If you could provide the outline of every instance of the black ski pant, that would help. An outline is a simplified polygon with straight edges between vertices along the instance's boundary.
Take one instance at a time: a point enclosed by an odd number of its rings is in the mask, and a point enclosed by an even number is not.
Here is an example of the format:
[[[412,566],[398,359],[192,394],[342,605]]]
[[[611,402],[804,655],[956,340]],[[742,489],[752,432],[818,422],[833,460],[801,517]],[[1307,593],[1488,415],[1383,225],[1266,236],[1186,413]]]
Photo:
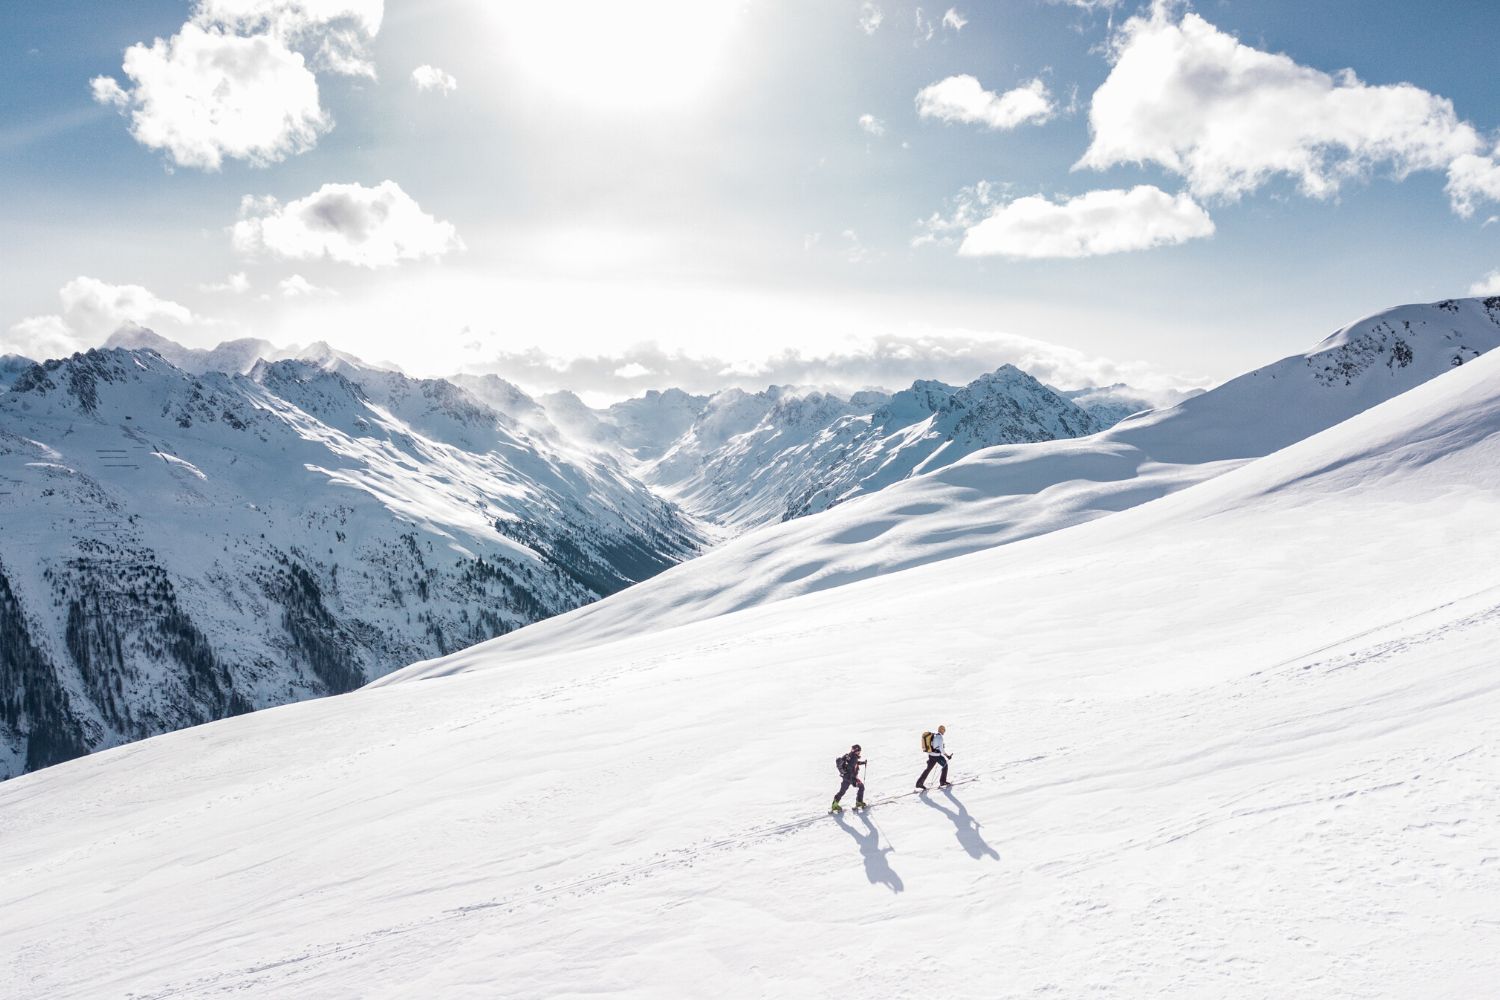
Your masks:
[[[863,804],[865,787],[864,782],[855,776],[843,776],[840,788],[833,800],[836,805],[851,786],[857,790],[856,804]]]
[[[940,784],[948,784],[948,758],[941,754],[929,754],[926,767],[917,781],[918,786],[924,785],[929,775],[935,766],[941,765]]]

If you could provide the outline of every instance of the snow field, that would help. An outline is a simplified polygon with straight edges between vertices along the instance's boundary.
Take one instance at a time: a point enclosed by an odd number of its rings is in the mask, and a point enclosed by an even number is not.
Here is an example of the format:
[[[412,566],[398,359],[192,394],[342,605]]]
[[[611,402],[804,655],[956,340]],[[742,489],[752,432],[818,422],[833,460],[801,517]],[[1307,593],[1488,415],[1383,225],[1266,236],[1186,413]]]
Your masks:
[[[1500,578],[1488,540],[1500,511],[1500,355],[1489,355],[1296,445],[1162,500],[1052,534],[851,585],[576,649],[483,646],[399,672],[378,686],[151,739],[0,784],[0,907],[27,917],[0,925],[0,979],[17,997],[238,995],[289,997],[796,997],[1485,996],[1500,973],[1500,793],[1494,780],[1500,723]],[[837,783],[832,758],[858,740],[872,761],[871,798],[906,789],[922,766],[918,733],[946,722],[956,773],[979,781],[837,819],[822,814]]]

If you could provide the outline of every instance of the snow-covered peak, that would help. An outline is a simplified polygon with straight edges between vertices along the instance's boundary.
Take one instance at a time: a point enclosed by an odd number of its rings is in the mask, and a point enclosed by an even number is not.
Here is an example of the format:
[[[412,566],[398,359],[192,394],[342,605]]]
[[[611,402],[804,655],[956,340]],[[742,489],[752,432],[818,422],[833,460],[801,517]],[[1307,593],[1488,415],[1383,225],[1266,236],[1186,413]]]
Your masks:
[[[6,354],[0,356],[0,391],[6,391],[21,373],[31,368],[36,363],[20,355]]]
[[[693,395],[675,387],[663,391],[651,390],[642,396],[613,404],[603,411],[602,418],[617,429],[619,444],[639,460],[649,461],[660,457],[690,428],[708,400],[707,396]]]
[[[1099,429],[1087,414],[1019,369],[1007,365],[959,389],[933,380],[918,380],[907,390],[891,395],[864,393],[858,403],[823,390],[774,387],[760,394],[720,393],[666,455],[644,472],[648,480],[701,516],[735,530],[812,513],[925,470],[950,463],[973,450],[998,443],[1072,437]]]

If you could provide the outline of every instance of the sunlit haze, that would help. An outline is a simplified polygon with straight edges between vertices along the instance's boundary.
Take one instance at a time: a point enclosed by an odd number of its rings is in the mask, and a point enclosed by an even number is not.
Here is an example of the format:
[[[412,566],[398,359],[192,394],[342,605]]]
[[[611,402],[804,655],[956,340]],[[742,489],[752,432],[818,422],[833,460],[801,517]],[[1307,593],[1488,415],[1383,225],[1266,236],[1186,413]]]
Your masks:
[[[249,336],[285,346],[319,341],[420,374],[494,370],[541,389],[589,369],[577,391],[612,398],[722,372],[737,385],[822,374],[829,385],[878,377],[888,388],[939,372],[960,379],[1024,358],[1064,386],[1116,379],[1177,388],[1208,384],[1312,343],[1339,326],[1393,304],[1500,290],[1496,85],[1488,68],[1500,13],[1469,2],[1414,8],[1393,4],[1016,2],[933,7],[885,2],[770,0],[382,3],[378,0],[154,0],[133,5],[6,5],[0,161],[6,184],[0,317],[4,351],[41,358],[99,345],[121,326],[142,325],[193,347]]]

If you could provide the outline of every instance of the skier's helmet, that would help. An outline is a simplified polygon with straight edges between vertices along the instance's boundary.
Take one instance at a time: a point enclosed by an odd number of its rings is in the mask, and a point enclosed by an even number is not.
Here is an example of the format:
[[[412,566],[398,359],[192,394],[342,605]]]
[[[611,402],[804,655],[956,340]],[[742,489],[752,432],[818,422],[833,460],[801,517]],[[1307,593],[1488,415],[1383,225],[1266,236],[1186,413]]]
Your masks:
[[[857,743],[850,748],[854,752],[861,752],[861,747]]]

